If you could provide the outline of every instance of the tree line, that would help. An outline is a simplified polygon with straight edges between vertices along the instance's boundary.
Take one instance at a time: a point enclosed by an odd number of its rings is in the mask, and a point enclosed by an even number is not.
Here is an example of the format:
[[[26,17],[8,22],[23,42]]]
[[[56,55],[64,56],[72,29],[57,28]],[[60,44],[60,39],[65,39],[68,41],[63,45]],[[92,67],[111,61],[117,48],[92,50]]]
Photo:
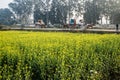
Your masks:
[[[120,0],[15,0],[9,4],[10,11],[9,9],[0,9],[0,23],[2,24],[6,24],[8,25],[16,23],[24,24],[28,24],[29,20],[33,14],[34,22],[36,22],[40,19],[42,19],[47,25],[50,21],[51,24],[66,24],[66,23],[74,14],[77,17],[82,16],[86,24],[90,23],[97,24],[99,19],[102,23],[102,17],[105,16],[106,20],[110,20],[110,23],[120,23]]]

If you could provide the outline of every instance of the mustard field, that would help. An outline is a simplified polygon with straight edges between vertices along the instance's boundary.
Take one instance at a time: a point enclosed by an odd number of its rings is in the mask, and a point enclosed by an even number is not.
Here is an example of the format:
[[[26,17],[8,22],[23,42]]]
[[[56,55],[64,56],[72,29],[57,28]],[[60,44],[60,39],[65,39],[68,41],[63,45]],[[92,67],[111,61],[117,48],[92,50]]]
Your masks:
[[[91,34],[75,33],[55,32],[37,32],[17,31],[0,31],[0,80],[119,80],[120,78],[120,35],[114,34]]]

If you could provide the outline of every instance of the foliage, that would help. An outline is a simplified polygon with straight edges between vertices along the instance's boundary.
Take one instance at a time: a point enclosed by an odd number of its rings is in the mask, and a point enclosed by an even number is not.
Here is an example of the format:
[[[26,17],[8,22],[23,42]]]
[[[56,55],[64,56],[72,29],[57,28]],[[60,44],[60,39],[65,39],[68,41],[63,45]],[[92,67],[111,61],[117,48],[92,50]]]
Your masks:
[[[42,19],[46,25],[47,23],[48,25],[49,17],[49,13],[51,6],[50,4],[51,0],[44,0],[46,1],[42,0],[35,0],[34,3],[34,8],[33,6],[34,14],[34,22],[36,22],[40,19]]]
[[[94,0],[92,2],[90,1],[86,1],[85,4],[85,8],[84,19],[86,24],[90,24],[93,23],[91,24],[96,24],[99,19],[100,15],[100,9],[97,5],[97,2]]]
[[[34,11],[35,9],[34,14],[34,16],[35,22],[39,20],[37,19],[42,19],[45,23],[46,24],[49,22],[53,24],[62,24],[66,22],[67,14],[68,13],[67,6],[66,6],[64,1],[56,0],[51,0],[53,1],[49,0],[43,1],[44,0],[39,0],[39,1],[35,3]]]
[[[120,67],[120,35],[112,34],[102,34],[104,35],[96,34],[89,34],[75,33],[77,34],[69,33],[48,32],[27,32],[21,31],[23,32],[15,31],[1,31],[0,34],[0,63],[0,80],[114,80],[112,79],[119,80],[120,78],[120,71],[119,73]]]
[[[46,23],[44,24],[48,23],[46,21],[46,12],[43,12],[38,9],[37,8],[34,12],[34,22],[39,22],[37,21],[41,19]]]
[[[98,5],[101,9],[100,13],[101,15],[105,15],[106,19],[108,20],[109,19],[112,24],[114,23],[115,24],[116,23],[120,23],[120,22],[118,22],[119,18],[120,10],[120,0],[97,0],[98,4]],[[117,19],[117,17],[118,17],[118,18]]]
[[[120,13],[117,12],[113,14],[112,15],[110,18],[111,19],[111,23],[116,24],[120,24]]]
[[[3,9],[0,9],[0,24],[7,25],[12,25],[15,21],[13,13],[7,8]]]
[[[92,23],[96,24],[99,19],[102,19],[103,15],[106,19],[106,23],[108,19],[109,20],[113,23],[117,21],[120,18],[116,19],[116,16],[119,17],[119,15],[115,15],[119,13],[120,13],[120,0],[14,0],[13,2],[9,4],[9,6],[13,11],[15,15],[17,20],[18,20],[18,23],[23,24],[28,24],[30,18],[33,13],[34,15],[34,22],[37,22],[39,18],[40,19],[41,19],[46,23],[44,24],[48,24],[49,22],[53,24],[64,24],[71,18],[75,15],[74,18],[78,19],[80,15],[81,16],[84,16],[85,23]]]
[[[22,24],[27,24],[28,23],[28,19],[29,19],[32,12],[32,7],[33,3],[32,2],[34,1],[30,0],[14,0],[13,2],[9,4],[9,6],[13,11],[16,16],[17,22],[17,23]]]
[[[53,0],[51,4],[51,9],[49,15],[49,19],[52,24],[62,24],[66,23],[67,16],[68,10],[67,11],[68,6],[64,5],[65,3],[62,4],[62,2],[61,4],[62,0],[61,2],[58,0],[57,1]]]

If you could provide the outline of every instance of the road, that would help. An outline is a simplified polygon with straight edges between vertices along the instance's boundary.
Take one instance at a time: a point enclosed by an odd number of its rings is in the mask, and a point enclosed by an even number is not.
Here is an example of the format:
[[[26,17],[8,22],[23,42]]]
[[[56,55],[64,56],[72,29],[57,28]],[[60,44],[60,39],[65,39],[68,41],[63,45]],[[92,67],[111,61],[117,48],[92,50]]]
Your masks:
[[[19,30],[32,31],[43,31],[48,32],[46,31],[57,32],[78,32],[91,33],[120,33],[120,30],[116,31],[114,28],[114,30],[104,29],[88,29],[84,30],[80,29],[66,28],[21,28],[23,29],[19,28],[12,28],[8,30]],[[7,29],[2,29],[5,30]]]

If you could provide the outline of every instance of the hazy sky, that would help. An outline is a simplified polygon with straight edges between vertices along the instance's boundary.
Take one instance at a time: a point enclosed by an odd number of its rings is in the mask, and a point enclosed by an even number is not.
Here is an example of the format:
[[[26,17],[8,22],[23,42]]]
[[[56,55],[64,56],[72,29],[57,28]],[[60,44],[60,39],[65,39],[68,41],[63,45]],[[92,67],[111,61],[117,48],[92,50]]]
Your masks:
[[[14,0],[0,0],[0,8],[8,8],[8,4]]]

